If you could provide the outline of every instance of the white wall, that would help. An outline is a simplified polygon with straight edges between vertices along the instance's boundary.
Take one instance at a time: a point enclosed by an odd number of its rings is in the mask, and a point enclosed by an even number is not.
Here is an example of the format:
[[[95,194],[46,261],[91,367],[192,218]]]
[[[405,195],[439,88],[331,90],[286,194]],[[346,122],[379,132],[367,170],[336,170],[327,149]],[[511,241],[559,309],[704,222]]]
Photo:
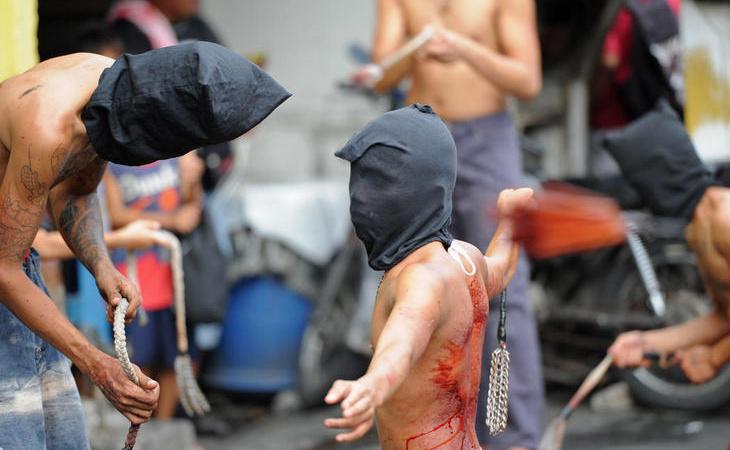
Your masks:
[[[335,83],[355,67],[347,53],[347,46],[354,41],[370,46],[376,9],[376,0],[202,0],[202,14],[220,35],[226,45],[238,52],[246,54],[262,51],[268,55],[267,71],[294,95],[257,129],[252,138],[252,152],[248,160],[246,173],[249,178],[257,180],[305,179],[314,177],[346,174],[346,166],[337,161],[331,154],[354,132],[383,109],[382,102],[378,103],[338,91]]]

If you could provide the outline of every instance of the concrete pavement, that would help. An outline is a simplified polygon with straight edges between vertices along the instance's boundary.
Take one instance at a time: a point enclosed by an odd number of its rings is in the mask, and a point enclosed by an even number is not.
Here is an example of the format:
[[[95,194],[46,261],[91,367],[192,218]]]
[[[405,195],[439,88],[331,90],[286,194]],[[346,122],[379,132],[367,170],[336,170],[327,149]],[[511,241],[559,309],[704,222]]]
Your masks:
[[[672,411],[655,411],[637,407],[627,407],[623,411],[605,412],[596,412],[586,405],[578,409],[568,424],[563,450],[730,450],[730,408],[711,414],[696,414]],[[209,450],[378,450],[375,432],[371,432],[362,440],[352,444],[338,444],[333,440],[334,433],[322,426],[323,419],[337,413],[336,409],[324,408],[316,410],[279,415],[268,415],[239,425],[233,434],[225,438],[201,438],[200,443]],[[569,392],[549,392],[546,420],[555,417],[568,398]]]

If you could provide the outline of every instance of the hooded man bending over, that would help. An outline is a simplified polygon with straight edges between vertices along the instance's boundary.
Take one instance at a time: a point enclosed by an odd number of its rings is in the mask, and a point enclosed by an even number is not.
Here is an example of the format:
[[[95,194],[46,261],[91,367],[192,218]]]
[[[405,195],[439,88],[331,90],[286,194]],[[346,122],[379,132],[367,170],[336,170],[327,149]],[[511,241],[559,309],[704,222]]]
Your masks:
[[[352,430],[337,436],[338,441],[354,440],[364,435],[370,428],[375,415],[381,449],[480,449],[475,429],[476,406],[480,380],[483,341],[488,315],[488,300],[506,287],[514,272],[518,258],[518,246],[510,240],[511,223],[503,219],[485,254],[469,243],[454,240],[447,231],[452,211],[452,194],[456,177],[456,148],[448,128],[428,106],[413,105],[387,114],[368,125],[353,137],[336,155],[351,162],[350,187],[352,222],[368,253],[370,267],[385,272],[378,291],[372,318],[372,336],[374,355],[367,373],[356,381],[336,381],[325,398],[328,404],[342,403],[342,417],[326,419],[325,426]],[[531,189],[503,190],[497,204],[501,216],[531,200]]]
[[[181,155],[197,147],[231,140],[256,125],[290,95],[280,86],[250,62],[224,48],[210,43],[191,43],[158,50],[135,56],[126,55],[115,61],[99,55],[75,54],[52,59],[0,84],[0,362],[0,448],[88,449],[81,406],[65,354],[81,371],[90,376],[119,411],[135,424],[147,421],[158,400],[158,385],[137,370],[142,387],[130,383],[116,360],[93,347],[52,304],[40,277],[37,254],[30,248],[45,210],[49,210],[69,247],[94,276],[110,312],[123,296],[131,301],[127,321],[134,317],[141,300],[135,287],[113,267],[104,245],[96,188],[109,161],[127,165],[139,165]]]

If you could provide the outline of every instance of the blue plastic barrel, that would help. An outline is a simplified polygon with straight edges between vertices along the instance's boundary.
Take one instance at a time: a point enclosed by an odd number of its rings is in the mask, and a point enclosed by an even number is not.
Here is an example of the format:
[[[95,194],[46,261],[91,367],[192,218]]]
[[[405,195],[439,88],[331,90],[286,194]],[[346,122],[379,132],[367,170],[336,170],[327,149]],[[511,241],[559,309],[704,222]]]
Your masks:
[[[289,289],[272,277],[257,277],[241,280],[232,288],[219,346],[213,353],[211,361],[203,375],[204,382],[211,387],[240,392],[270,393],[293,387],[297,379],[299,350],[303,333],[313,309],[310,301]]]

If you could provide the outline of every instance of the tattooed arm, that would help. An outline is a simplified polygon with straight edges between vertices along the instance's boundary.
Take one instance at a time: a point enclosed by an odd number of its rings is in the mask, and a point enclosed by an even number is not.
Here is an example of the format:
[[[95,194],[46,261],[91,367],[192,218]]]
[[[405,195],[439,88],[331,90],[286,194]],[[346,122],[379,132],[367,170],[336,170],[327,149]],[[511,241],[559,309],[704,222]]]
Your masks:
[[[21,138],[21,144],[24,148],[13,147],[0,188],[0,301],[33,331],[70,358],[79,369],[89,375],[121,412],[134,423],[141,423],[149,419],[152,411],[156,406],[159,391],[155,383],[153,387],[145,376],[146,390],[128,381],[119,363],[113,358],[96,349],[59,311],[48,296],[27,277],[22,268],[22,260],[36,233],[49,196],[49,189],[56,176],[41,152],[33,152],[31,146]]]
[[[102,220],[96,190],[107,163],[95,156],[90,159],[84,157],[84,150],[67,157],[58,170],[62,172],[67,171],[67,167],[85,163],[75,171],[74,175],[63,181],[53,188],[49,197],[51,213],[64,239],[73,252],[94,276],[101,294],[107,302],[107,314],[110,321],[113,317],[113,310],[122,297],[128,299],[130,305],[127,317],[128,323],[135,315],[141,299],[137,288],[118,272],[110,261],[104,241]],[[93,152],[90,148],[87,152]]]

